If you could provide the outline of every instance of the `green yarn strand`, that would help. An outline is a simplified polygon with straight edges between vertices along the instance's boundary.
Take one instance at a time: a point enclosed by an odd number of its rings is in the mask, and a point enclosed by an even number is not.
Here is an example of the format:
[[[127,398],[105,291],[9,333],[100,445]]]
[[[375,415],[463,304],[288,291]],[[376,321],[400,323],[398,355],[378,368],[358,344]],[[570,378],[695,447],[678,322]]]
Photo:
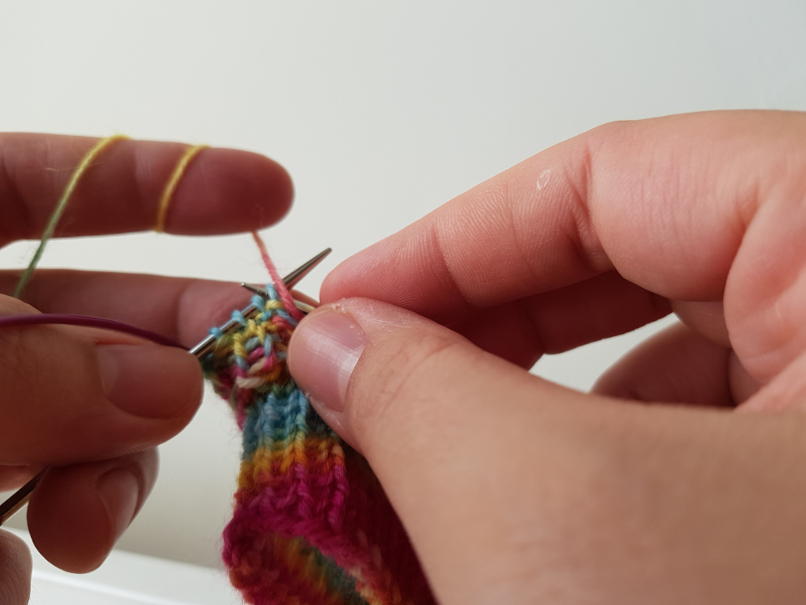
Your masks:
[[[30,263],[19,279],[14,292],[14,297],[20,299],[36,268],[42,256],[47,243],[51,238],[68,203],[80,179],[100,153],[108,146],[115,141],[128,138],[124,135],[114,135],[98,141],[85,155],[73,173],[54,209],[42,234],[40,243]]]

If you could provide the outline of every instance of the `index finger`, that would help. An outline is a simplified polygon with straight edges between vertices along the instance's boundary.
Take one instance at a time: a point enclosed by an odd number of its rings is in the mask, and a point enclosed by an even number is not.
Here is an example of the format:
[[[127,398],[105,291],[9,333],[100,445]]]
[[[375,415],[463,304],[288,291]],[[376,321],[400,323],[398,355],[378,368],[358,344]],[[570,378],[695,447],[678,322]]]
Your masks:
[[[167,217],[166,231],[179,234],[222,234],[258,229],[277,222],[290,208],[293,190],[289,176],[280,165],[259,154],[229,149],[208,148],[201,151],[187,167],[173,193]],[[56,231],[56,236],[96,235],[146,230],[155,228],[159,201],[169,179],[188,146],[184,144],[146,141],[118,140],[109,145],[83,174]],[[39,237],[72,173],[85,154],[99,140],[87,137],[12,133],[0,135],[0,245],[19,239],[33,239]]]
[[[632,283],[669,299],[718,300],[723,298],[734,345],[744,349],[745,357],[757,357],[761,375],[769,375],[806,346],[806,305],[794,303],[806,296],[806,283],[798,278],[806,258],[806,207],[802,202],[806,188],[806,115],[778,112],[714,112],[606,125],[551,148],[467,192],[406,229],[347,260],[328,277],[320,294],[324,304],[347,296],[380,299],[447,323],[477,311],[576,283],[613,269]],[[775,309],[774,301],[789,288],[789,297]],[[750,324],[760,329],[742,332]]]

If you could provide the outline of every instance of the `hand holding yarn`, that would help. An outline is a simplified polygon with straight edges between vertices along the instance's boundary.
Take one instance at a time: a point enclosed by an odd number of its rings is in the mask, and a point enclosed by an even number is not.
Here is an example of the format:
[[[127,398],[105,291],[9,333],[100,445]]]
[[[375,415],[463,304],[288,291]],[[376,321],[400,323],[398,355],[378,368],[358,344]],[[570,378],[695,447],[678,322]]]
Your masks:
[[[288,351],[291,374],[324,420],[368,460],[409,535],[437,599],[443,605],[502,603],[604,604],[639,603],[805,603],[803,561],[806,556],[806,439],[806,121],[806,114],[727,111],[607,125],[549,149],[482,184],[409,227],[341,264],[326,280],[320,296],[325,304],[299,323]],[[526,371],[543,353],[556,353],[637,328],[674,310],[684,320],[639,347],[604,375],[590,395],[544,381]]]
[[[0,381],[3,385],[0,431],[0,489],[16,489],[42,467],[50,467],[31,498],[28,515],[30,532],[38,549],[54,564],[71,571],[86,571],[98,566],[142,505],[156,478],[157,462],[154,447],[180,431],[194,414],[201,397],[201,373],[197,359],[178,349],[154,345],[127,335],[71,326],[41,326],[0,330]],[[110,318],[132,323],[192,345],[250,297],[237,285],[153,276],[38,269],[20,301],[12,297],[20,272],[0,271],[0,314],[71,313]],[[280,166],[259,155],[232,150],[206,149],[195,158],[176,187],[164,222],[167,232],[198,235],[247,231],[274,223],[288,210],[293,192],[289,178]],[[117,140],[100,154],[80,179],[55,233],[57,237],[138,231],[154,228],[161,193],[187,145]],[[72,172],[96,140],[82,137],[0,134],[0,245],[40,236]],[[27,603],[31,562],[23,546],[10,534],[0,531],[0,603]]]

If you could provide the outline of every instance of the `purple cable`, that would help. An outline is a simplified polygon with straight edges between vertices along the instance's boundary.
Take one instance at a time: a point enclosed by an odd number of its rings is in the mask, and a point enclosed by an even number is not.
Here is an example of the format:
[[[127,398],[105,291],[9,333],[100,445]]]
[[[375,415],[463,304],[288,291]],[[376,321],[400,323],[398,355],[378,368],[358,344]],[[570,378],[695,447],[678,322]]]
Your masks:
[[[142,328],[116,320],[71,314],[32,314],[30,315],[0,316],[0,327],[9,327],[52,324],[65,325],[73,325],[105,329],[130,334],[153,342],[162,345],[186,349],[188,348],[171,339]]]

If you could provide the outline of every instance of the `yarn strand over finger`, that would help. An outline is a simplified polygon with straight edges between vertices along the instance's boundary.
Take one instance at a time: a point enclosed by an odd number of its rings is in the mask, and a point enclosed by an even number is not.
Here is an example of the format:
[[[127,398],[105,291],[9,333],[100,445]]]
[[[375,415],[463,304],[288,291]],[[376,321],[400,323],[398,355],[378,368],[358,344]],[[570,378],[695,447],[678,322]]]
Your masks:
[[[99,140],[86,153],[72,174],[58,201],[57,202],[41,236],[40,242],[30,263],[19,279],[14,292],[14,297],[20,299],[40,260],[49,241],[52,237],[61,217],[69,202],[81,178],[90,167],[93,161],[114,142],[129,138],[124,135],[117,134]]]
[[[163,233],[165,229],[168,211],[175,191],[189,166],[202,150],[209,148],[209,146],[205,144],[188,147],[180,158],[174,170],[168,180],[160,198],[154,230],[159,233]]]

